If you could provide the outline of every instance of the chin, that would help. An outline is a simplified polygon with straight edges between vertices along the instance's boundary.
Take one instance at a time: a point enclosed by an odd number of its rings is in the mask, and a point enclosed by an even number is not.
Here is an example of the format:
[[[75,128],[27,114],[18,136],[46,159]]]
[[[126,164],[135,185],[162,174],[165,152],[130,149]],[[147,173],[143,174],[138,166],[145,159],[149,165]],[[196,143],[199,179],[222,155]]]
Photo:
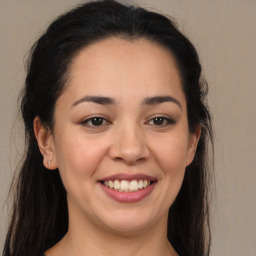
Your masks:
[[[109,218],[105,218],[105,220],[102,220],[107,229],[114,233],[118,233],[120,235],[128,236],[132,235],[136,235],[140,233],[142,233],[146,231],[152,227],[156,226],[156,224],[159,220],[160,218],[151,214],[148,214],[142,211],[134,210],[126,211],[128,210],[124,211],[120,211],[116,214],[112,213],[111,212]]]

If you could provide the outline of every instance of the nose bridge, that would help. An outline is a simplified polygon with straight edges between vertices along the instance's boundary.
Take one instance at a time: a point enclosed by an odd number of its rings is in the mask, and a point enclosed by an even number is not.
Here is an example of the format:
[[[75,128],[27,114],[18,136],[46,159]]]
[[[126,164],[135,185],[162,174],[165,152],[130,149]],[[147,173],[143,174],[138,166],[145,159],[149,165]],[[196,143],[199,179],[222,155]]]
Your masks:
[[[145,160],[149,155],[149,149],[148,149],[144,133],[143,132],[143,128],[136,122],[130,119],[122,122],[118,127],[115,132],[114,136],[114,140],[110,152],[112,158],[125,161],[128,164],[132,164],[138,161]]]

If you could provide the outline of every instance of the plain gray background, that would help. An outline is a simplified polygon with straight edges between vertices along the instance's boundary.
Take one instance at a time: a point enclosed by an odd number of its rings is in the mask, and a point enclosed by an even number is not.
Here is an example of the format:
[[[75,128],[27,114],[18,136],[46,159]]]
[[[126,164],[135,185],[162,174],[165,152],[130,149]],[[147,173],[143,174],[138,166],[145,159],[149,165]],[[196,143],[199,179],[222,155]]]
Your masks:
[[[256,140],[256,100],[256,72],[255,68],[256,56],[255,48],[256,44],[256,0],[250,0],[161,0],[155,1],[151,0],[129,1],[154,10],[158,10],[175,18],[183,32],[187,35],[197,48],[210,89],[209,96],[209,102],[213,115],[215,131],[216,165],[216,195],[212,207],[212,220],[213,242],[211,255],[240,256],[256,256],[256,223],[255,219],[256,213],[255,187],[256,177],[255,166],[256,152],[255,148]],[[29,48],[40,34],[57,15],[83,1],[73,0],[21,0],[0,0],[0,105],[1,126],[0,142],[0,251],[2,250],[8,222],[8,201],[5,202],[15,168],[23,153],[22,140],[23,132],[20,119],[16,118],[17,110],[17,98],[24,81],[25,74],[24,70],[25,56]]]

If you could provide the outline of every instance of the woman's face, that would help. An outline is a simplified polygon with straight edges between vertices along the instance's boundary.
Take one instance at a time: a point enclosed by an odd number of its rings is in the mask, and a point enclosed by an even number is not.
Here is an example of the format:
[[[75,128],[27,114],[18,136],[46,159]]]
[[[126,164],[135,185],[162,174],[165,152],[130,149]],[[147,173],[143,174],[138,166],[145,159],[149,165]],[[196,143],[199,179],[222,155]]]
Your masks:
[[[67,191],[70,224],[76,222],[116,232],[138,232],[166,225],[169,208],[175,199],[180,189],[183,179],[186,166],[190,164],[193,159],[198,136],[189,133],[185,97],[182,89],[180,77],[173,58],[169,51],[158,45],[145,39],[130,41],[118,38],[108,38],[83,49],[73,61],[70,71],[70,76],[65,90],[56,103],[52,144],[53,151],[52,165],[58,168],[64,185]]]

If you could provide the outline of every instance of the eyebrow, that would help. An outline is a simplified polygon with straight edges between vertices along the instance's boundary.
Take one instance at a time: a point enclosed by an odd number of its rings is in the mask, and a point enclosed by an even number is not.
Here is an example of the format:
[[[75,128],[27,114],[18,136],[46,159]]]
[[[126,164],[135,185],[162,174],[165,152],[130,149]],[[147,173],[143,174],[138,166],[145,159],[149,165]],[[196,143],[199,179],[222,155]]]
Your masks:
[[[115,99],[109,97],[97,96],[86,96],[73,103],[71,107],[75,106],[83,102],[91,102],[96,103],[102,105],[114,104],[116,103]]]
[[[110,97],[98,96],[86,96],[74,102],[71,106],[72,107],[84,102],[91,102],[96,103],[102,105],[110,105],[115,104],[117,103],[115,99]],[[182,106],[180,102],[175,98],[171,96],[167,95],[163,95],[165,96],[159,96],[149,97],[145,98],[142,102],[142,105],[155,105],[167,102],[171,102],[177,104],[182,111]]]
[[[163,95],[165,96],[157,96],[153,97],[145,98],[142,103],[144,105],[154,105],[163,103],[167,102],[171,102],[177,104],[182,111],[182,106],[180,102],[175,98],[171,96],[167,95]]]

